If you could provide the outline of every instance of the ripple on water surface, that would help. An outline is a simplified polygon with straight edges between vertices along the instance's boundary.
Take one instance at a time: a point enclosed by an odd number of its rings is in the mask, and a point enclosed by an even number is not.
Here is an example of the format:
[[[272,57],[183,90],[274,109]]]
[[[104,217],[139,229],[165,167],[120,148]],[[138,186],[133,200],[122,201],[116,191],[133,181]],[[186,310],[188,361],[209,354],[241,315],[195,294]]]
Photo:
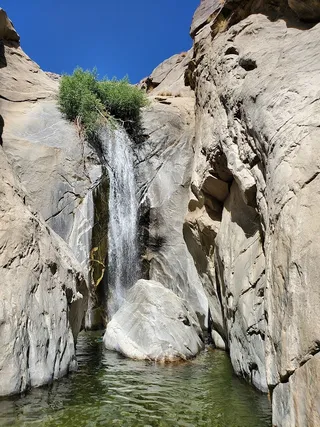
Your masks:
[[[33,390],[24,397],[0,400],[0,426],[83,427],[116,426],[141,427],[171,426],[196,427],[200,426],[219,427],[269,427],[271,423],[271,409],[267,397],[259,393],[233,375],[229,359],[224,352],[208,350],[195,359],[186,363],[171,365],[164,365],[128,360],[115,353],[104,350],[99,335],[92,333],[80,334],[78,345],[79,372],[48,387]]]

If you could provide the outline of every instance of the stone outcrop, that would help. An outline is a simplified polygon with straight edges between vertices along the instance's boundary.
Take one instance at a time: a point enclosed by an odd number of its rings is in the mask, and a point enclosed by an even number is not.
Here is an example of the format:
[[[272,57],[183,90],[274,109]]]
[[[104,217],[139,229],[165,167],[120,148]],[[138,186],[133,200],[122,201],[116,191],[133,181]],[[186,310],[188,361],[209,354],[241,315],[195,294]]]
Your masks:
[[[31,386],[43,385],[76,368],[75,347],[77,335],[84,324],[84,319],[88,310],[86,325],[91,326],[95,321],[95,308],[102,302],[93,300],[100,295],[92,290],[101,282],[107,250],[107,211],[108,182],[98,149],[89,146],[82,138],[76,127],[63,119],[56,105],[58,79],[42,71],[22,50],[19,44],[19,38],[5,12],[0,8],[0,49],[1,79],[0,100],[1,185],[0,232],[0,266],[2,277],[1,285],[0,322],[1,347],[0,352],[0,395],[22,392]],[[88,309],[88,283],[91,291],[90,310]],[[101,324],[101,314],[97,322]]]
[[[5,11],[1,8],[0,9],[0,40],[5,40],[9,42],[15,42],[19,43],[20,42],[20,38],[15,29],[12,23],[9,19]]]
[[[164,287],[161,283],[153,281],[139,280],[128,292],[126,300],[108,324],[104,338],[104,345],[111,350],[115,350],[128,357],[136,359],[144,359],[162,362],[169,362],[188,359],[194,356],[203,348],[202,331],[196,315],[190,308],[188,303],[180,298],[170,290]]]
[[[269,391],[272,398],[274,427],[315,427],[320,424],[319,383],[320,322],[317,315],[320,305],[318,262],[320,256],[319,233],[320,102],[319,1],[274,0],[202,0],[190,27],[195,46],[191,51],[173,56],[159,66],[141,84],[148,92],[151,104],[142,112],[146,140],[135,147],[137,181],[139,190],[141,226],[140,241],[144,278],[129,291],[127,300],[109,323],[105,337],[106,346],[134,358],[168,361],[194,356],[203,346],[201,330],[208,328],[216,347],[228,349],[235,372],[263,391]],[[20,49],[18,36],[4,11],[0,9],[0,56],[1,78],[0,107],[1,176],[0,225],[1,240],[0,265],[5,279],[1,283],[0,331],[5,343],[0,350],[1,394],[19,392],[31,385],[40,385],[62,375],[74,367],[74,344],[86,305],[86,290],[83,277],[92,285],[100,284],[105,271],[108,180],[102,164],[103,147],[93,148],[83,141],[76,127],[63,121],[54,99],[60,77],[43,72]],[[59,301],[53,314],[52,300]]]
[[[223,7],[225,0],[201,0],[200,6],[197,9],[193,17],[192,24],[191,23],[190,33],[192,37],[205,26],[216,18]]]
[[[301,367],[290,377],[288,382],[282,383],[277,386],[273,394],[273,400],[278,403],[273,407],[273,422],[274,426],[281,426],[285,427],[298,426],[316,426],[320,425],[320,413],[319,409],[320,395],[319,387],[320,373],[320,356],[318,353],[307,363]]]
[[[26,202],[25,194],[15,176],[4,152],[0,147],[0,185],[1,189],[0,208],[0,240],[1,244],[0,259],[1,282],[0,289],[1,298],[0,305],[0,396],[22,392],[31,386],[40,386],[64,375],[69,371],[76,369],[75,348],[75,341],[80,330],[87,305],[87,287],[81,272],[81,268],[74,258],[69,248],[43,221]]]
[[[320,204],[318,194],[320,124],[319,119],[320,56],[317,44],[320,34],[320,27],[309,22],[318,20],[316,7],[318,2],[271,1],[251,2],[232,1],[218,2],[203,0],[195,16],[191,31],[194,37],[194,54],[185,77],[196,94],[195,159],[188,213],[184,227],[185,239],[209,298],[213,335],[216,345],[229,348],[234,370],[262,390],[269,389],[272,395],[274,426],[318,426],[320,411],[315,399],[319,394],[318,374],[319,328],[317,314],[320,306],[317,266],[320,252],[316,236],[319,232],[318,212]],[[221,192],[227,185],[229,194]]]
[[[101,205],[105,208],[108,191],[108,183],[106,171],[101,160],[101,152],[92,147],[81,137],[80,130],[73,124],[66,122],[58,109],[56,101],[59,79],[41,70],[23,51],[17,41],[13,42],[14,37],[3,39],[6,67],[1,70],[0,108],[3,121],[3,148],[26,192],[26,199],[41,215],[49,226],[67,243],[82,266],[86,281],[90,284],[91,292],[90,309],[87,315],[86,327],[93,327],[103,323],[95,314],[95,306],[99,315],[101,303],[95,288],[101,285],[101,277],[105,262],[107,249],[107,209],[101,210]],[[13,27],[7,19],[8,30],[2,30],[5,35],[10,33]]]
[[[191,308],[196,312],[203,327],[207,322],[208,302],[191,256],[188,252],[182,233],[184,218],[187,212],[187,207],[190,194],[189,189],[192,167],[194,136],[194,99],[193,92],[185,86],[183,77],[186,69],[186,57],[177,63],[177,55],[161,64],[152,74],[149,80],[157,82],[158,86],[149,93],[150,105],[143,110],[143,124],[147,138],[145,142],[136,147],[136,163],[137,179],[140,203],[142,257],[144,261],[145,268],[144,277],[161,283],[189,303]],[[179,96],[174,96],[169,90],[174,87]],[[160,91],[169,95],[159,95]]]
[[[153,96],[156,95],[182,97],[188,97],[192,96],[190,88],[186,86],[184,81],[185,77],[184,77],[186,68],[192,58],[192,50],[187,52],[184,52],[174,55],[159,65],[148,78],[144,79],[140,84],[140,86]]]

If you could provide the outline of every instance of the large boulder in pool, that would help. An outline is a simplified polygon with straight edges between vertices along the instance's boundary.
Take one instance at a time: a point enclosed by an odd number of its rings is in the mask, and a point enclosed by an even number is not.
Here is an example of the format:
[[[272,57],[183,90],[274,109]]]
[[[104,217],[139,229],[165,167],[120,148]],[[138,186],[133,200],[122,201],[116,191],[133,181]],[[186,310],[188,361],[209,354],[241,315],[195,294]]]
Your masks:
[[[104,337],[104,343],[107,349],[117,351],[130,358],[137,359],[144,359],[165,362],[188,359],[194,357],[204,346],[201,334],[201,329],[197,317],[185,301],[166,288],[159,282],[143,280],[139,280],[128,292],[126,300],[114,316],[108,325]]]

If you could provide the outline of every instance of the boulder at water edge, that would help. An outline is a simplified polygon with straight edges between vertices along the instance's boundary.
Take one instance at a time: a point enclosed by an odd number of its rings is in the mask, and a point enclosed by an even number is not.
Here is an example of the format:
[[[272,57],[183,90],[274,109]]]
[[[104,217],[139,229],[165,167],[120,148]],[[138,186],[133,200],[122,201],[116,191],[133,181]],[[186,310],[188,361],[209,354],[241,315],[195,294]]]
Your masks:
[[[165,362],[191,358],[197,354],[204,346],[201,334],[201,329],[196,315],[187,305],[185,301],[180,298],[160,283],[155,281],[139,280],[129,291],[126,300],[109,323],[104,338],[104,343],[107,349],[115,350],[128,357],[135,359],[145,359]]]

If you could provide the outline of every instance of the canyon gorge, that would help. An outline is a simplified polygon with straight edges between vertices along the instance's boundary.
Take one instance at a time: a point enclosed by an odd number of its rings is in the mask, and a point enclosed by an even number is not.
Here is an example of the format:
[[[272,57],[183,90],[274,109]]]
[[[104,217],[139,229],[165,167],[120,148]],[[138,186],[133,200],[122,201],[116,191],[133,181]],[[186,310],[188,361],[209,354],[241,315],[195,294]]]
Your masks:
[[[234,372],[260,391],[269,395],[272,405],[272,424],[276,427],[320,427],[320,321],[316,313],[320,306],[319,272],[320,192],[320,2],[316,0],[248,0],[202,0],[193,18],[190,31],[194,44],[190,51],[176,54],[159,65],[139,86],[148,95],[149,103],[142,111],[143,141],[133,142],[121,126],[101,129],[99,146],[88,143],[75,124],[64,119],[57,104],[60,76],[42,70],[21,49],[19,36],[4,10],[0,8],[0,155],[1,169],[0,194],[0,396],[18,394],[61,378],[77,368],[76,345],[80,330],[106,330],[103,339],[105,346],[130,358],[166,362],[190,359],[199,354],[208,343],[229,354]]]

